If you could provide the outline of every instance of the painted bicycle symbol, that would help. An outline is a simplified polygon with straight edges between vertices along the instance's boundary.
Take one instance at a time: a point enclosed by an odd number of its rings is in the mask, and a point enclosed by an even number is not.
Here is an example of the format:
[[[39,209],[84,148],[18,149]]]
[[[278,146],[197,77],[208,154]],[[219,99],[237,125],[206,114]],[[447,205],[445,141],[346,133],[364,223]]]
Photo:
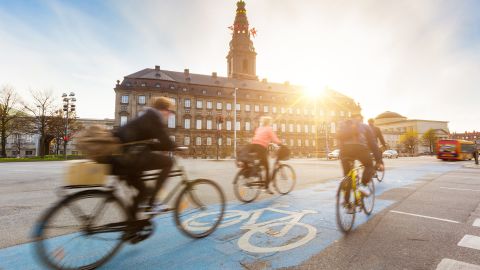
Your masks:
[[[238,246],[243,250],[254,253],[266,253],[290,250],[303,245],[315,238],[317,232],[316,228],[308,224],[299,222],[306,214],[313,214],[318,212],[311,210],[303,210],[299,212],[290,211],[271,207],[267,207],[251,211],[233,210],[225,211],[224,221],[218,228],[228,227],[239,223],[246,220],[246,221],[239,229],[248,231],[238,239]],[[202,230],[209,225],[209,216],[214,216],[215,213],[204,213],[192,217],[184,221],[184,226],[190,230]],[[276,214],[281,214],[281,217],[259,222],[262,216],[265,212],[272,212]],[[269,243],[270,246],[260,246],[258,242],[265,243]],[[280,205],[279,207],[288,207],[288,205]]]

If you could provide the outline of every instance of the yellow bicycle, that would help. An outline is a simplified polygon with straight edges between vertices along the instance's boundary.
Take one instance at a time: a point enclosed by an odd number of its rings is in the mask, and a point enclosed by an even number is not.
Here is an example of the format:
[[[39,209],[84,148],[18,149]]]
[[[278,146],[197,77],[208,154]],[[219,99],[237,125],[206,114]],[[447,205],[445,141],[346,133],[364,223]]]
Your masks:
[[[357,188],[360,183],[361,176],[365,166],[359,166],[353,167],[354,163],[352,161],[352,168],[342,180],[337,191],[336,204],[336,211],[337,225],[343,233],[348,233],[353,227],[356,212],[359,212],[363,210],[366,215],[370,215],[373,210],[375,199],[375,189],[373,180],[369,181],[367,186],[370,194],[369,196],[364,196]]]

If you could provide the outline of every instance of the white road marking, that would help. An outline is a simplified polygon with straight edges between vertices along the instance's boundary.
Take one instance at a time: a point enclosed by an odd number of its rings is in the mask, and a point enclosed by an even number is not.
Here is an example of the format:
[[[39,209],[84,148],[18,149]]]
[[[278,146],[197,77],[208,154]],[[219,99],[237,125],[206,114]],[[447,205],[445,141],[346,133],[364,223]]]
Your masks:
[[[480,266],[463,262],[450,259],[444,258],[437,266],[436,270],[480,270]]]
[[[465,191],[475,191],[480,192],[480,190],[476,189],[469,189],[457,188],[441,187],[439,188],[444,189],[456,190]]]
[[[417,189],[414,187],[397,187],[395,188],[404,189]]]
[[[447,219],[443,219],[434,217],[421,215],[415,214],[404,212],[392,210],[389,211],[391,212],[401,214],[413,216],[425,218],[430,219],[438,220],[447,222],[456,223],[460,223],[460,222],[452,220]]]
[[[468,234],[462,238],[458,244],[458,246],[475,249],[480,250],[480,237],[472,235],[468,235]]]
[[[479,227],[480,227],[480,218],[476,218],[478,219],[475,219],[474,224],[473,222],[472,226]]]

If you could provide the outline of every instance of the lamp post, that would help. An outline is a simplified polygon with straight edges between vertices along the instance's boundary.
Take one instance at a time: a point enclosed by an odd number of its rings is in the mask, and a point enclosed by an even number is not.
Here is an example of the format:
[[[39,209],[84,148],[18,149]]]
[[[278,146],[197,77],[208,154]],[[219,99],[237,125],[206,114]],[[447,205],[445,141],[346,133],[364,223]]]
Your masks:
[[[69,140],[68,131],[69,113],[71,112],[75,112],[76,107],[75,103],[76,101],[75,94],[74,92],[70,92],[70,94],[63,93],[62,95],[63,101],[63,110],[65,113],[65,125],[64,144],[64,158],[67,159],[67,145]]]
[[[237,92],[238,88],[234,88],[234,104],[233,108],[234,116],[234,157],[236,160],[237,144],[237,121],[236,117],[237,113],[236,107],[237,109],[236,103],[237,105]]]
[[[216,159],[218,162],[219,158],[219,154],[220,140],[220,136],[221,126],[223,122],[223,116],[219,115],[216,118],[217,123],[216,140]]]

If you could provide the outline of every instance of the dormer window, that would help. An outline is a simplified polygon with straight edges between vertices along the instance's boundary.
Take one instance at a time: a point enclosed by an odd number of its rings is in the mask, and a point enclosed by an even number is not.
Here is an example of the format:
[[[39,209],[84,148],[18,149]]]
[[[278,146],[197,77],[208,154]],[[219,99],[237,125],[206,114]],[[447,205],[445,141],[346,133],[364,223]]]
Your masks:
[[[219,96],[221,96],[222,92],[220,91],[218,91],[217,94]]]
[[[187,88],[184,87],[182,90],[183,92],[187,92]]]
[[[131,85],[130,81],[129,83],[128,81],[126,84],[127,87],[130,87]]]
[[[160,84],[158,82],[155,86],[156,88],[160,88]]]
[[[175,90],[175,87],[172,83],[171,85],[170,83],[169,88],[173,90],[174,88]]]
[[[206,90],[202,90],[202,94],[206,95],[205,94],[208,92]]]
[[[141,86],[144,87],[146,86],[146,83],[141,83]]]

